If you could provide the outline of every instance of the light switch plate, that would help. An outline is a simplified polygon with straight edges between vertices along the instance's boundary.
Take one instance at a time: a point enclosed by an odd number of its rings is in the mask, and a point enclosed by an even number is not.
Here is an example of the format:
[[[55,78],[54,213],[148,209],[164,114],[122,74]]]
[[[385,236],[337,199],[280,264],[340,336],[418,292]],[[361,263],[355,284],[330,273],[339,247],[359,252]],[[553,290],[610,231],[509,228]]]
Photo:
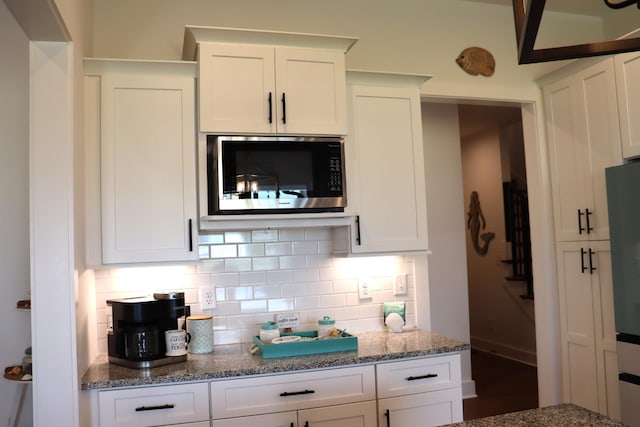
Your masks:
[[[397,274],[394,279],[394,295],[398,296],[399,295],[407,295],[407,275],[405,274]]]

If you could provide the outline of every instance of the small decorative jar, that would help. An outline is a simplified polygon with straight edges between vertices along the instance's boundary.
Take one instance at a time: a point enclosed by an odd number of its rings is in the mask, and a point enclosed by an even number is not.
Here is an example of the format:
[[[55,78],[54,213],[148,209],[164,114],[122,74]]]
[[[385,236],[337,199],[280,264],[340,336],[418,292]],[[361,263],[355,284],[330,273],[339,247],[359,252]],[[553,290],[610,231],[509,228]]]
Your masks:
[[[32,349],[33,348],[29,347],[25,350],[25,355],[22,360],[22,372],[24,375],[28,374],[32,374]]]
[[[330,318],[329,316],[324,316],[323,318],[318,321],[318,337],[327,337],[334,328],[335,330],[335,320]]]
[[[261,325],[260,330],[259,336],[260,340],[265,344],[270,344],[274,338],[280,337],[280,332],[278,328],[278,324],[274,321],[270,321],[265,323]]]

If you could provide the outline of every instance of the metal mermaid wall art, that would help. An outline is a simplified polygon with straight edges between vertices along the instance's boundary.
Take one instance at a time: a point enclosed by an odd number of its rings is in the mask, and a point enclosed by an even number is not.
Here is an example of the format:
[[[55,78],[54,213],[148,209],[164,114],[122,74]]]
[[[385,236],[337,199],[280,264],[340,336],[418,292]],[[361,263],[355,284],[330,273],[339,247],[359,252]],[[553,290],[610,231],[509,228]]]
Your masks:
[[[496,235],[492,232],[487,232],[480,235],[480,230],[486,228],[486,222],[481,209],[479,200],[479,196],[476,191],[472,191],[469,207],[469,211],[467,214],[467,227],[469,228],[472,242],[474,249],[479,255],[484,256],[488,251],[490,242]],[[481,247],[480,238],[484,243]]]

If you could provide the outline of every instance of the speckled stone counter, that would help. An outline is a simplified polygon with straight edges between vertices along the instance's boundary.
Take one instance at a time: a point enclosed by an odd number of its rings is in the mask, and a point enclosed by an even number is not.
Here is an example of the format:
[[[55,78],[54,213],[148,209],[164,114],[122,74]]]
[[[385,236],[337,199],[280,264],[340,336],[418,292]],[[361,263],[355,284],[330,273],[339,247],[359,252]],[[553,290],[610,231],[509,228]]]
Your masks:
[[[624,426],[624,424],[614,421],[607,417],[593,412],[578,406],[570,404],[559,405],[535,409],[472,420],[460,423],[452,424],[449,426],[466,427],[487,427],[504,426],[515,427],[519,426],[538,427],[599,426],[597,427],[616,426]]]
[[[358,340],[358,350],[306,356],[301,356],[272,359],[263,359],[258,355],[252,355],[249,351],[250,343],[235,344],[216,346],[213,353],[204,355],[189,354],[186,362],[144,370],[131,369],[108,363],[106,354],[102,354],[91,365],[82,378],[82,390],[136,386],[148,384],[165,384],[179,382],[205,380],[286,372],[373,363],[385,361],[463,351],[469,349],[469,344],[425,331],[415,330],[401,333],[376,332],[356,333]]]

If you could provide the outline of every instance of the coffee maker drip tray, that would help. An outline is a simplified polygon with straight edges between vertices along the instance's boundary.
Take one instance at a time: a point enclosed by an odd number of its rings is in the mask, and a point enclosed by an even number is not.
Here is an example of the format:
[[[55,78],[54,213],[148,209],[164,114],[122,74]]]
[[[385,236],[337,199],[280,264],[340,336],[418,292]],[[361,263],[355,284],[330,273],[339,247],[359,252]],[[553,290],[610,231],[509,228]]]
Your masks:
[[[146,369],[158,367],[187,361],[187,356],[185,353],[184,355],[174,356],[169,356],[162,358],[151,360],[132,360],[110,356],[108,357],[109,362],[117,365],[129,368],[136,369]]]

